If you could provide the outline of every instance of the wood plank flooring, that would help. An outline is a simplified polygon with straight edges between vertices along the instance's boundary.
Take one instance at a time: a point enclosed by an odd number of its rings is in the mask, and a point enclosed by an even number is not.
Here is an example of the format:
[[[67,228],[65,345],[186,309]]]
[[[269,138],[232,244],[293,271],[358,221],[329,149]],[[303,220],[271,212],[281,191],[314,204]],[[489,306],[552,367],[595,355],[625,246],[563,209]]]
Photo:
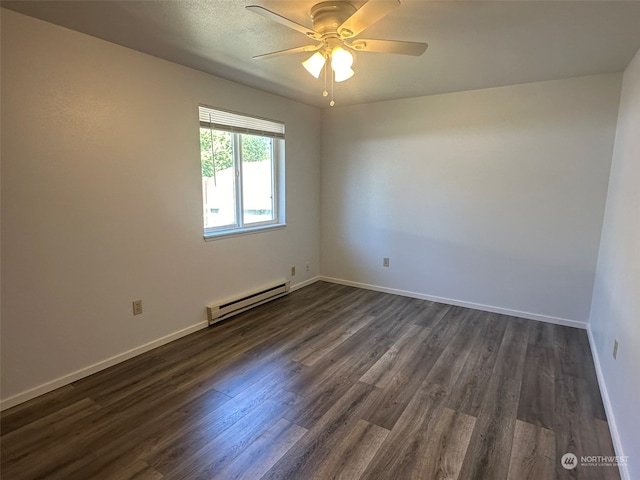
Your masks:
[[[4,480],[23,479],[349,479],[485,479],[489,480],[620,479],[616,466],[580,466],[580,455],[614,455],[585,331],[333,284],[318,282],[282,298],[1,413],[1,475]],[[568,471],[559,464],[562,454],[569,452],[578,455],[578,467]]]

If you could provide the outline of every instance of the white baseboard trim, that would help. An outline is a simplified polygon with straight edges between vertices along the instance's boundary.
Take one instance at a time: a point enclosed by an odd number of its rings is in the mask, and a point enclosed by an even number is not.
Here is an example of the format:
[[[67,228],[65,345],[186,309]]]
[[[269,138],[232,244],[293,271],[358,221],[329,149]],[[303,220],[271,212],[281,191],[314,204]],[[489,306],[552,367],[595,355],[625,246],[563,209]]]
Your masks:
[[[615,452],[617,456],[625,456],[617,425],[613,409],[604,378],[605,378],[601,366],[598,353],[590,326],[588,326],[587,333],[594,363],[596,372],[597,379],[607,418],[609,428],[612,439]],[[619,468],[622,480],[632,480],[628,469],[628,465],[621,465]]]
[[[305,281],[291,285],[290,289],[290,293],[291,292],[298,290],[314,283],[320,280],[321,276],[317,275]]]
[[[459,306],[527,319],[583,329],[587,329],[587,323],[579,321],[549,316],[528,312],[481,304],[453,299],[440,297],[402,290],[384,287],[324,276],[320,276],[318,280],[344,285],[414,298],[438,302],[450,305]]]
[[[127,351],[71,373],[0,401],[0,411],[7,409],[49,392],[122,362],[199,330],[207,328],[208,324],[206,321],[191,326]],[[290,289],[291,292],[305,287],[319,281],[320,277],[315,275],[315,277],[291,286]]]
[[[10,408],[105,369],[201,329],[207,328],[208,323],[204,321],[109,358],[13,396],[0,401],[0,411]],[[378,286],[319,275],[292,286],[290,291],[298,290],[319,281],[323,281],[366,289],[437,302],[476,309],[562,325],[586,329],[586,323],[571,320],[474,303],[422,294],[408,291]],[[603,386],[599,365],[596,360],[596,366],[601,389],[606,396],[606,390]],[[605,403],[606,408],[608,404],[607,414],[609,417],[611,408],[609,403]],[[616,429],[616,435],[611,434],[615,442],[619,442]],[[592,351],[596,354],[592,345]],[[615,449],[618,451],[618,444]]]
[[[66,375],[3,400],[0,403],[0,411],[7,409],[49,392],[117,364],[182,337],[202,329],[207,328],[208,323],[204,321],[170,334],[137,347],[99,362]]]

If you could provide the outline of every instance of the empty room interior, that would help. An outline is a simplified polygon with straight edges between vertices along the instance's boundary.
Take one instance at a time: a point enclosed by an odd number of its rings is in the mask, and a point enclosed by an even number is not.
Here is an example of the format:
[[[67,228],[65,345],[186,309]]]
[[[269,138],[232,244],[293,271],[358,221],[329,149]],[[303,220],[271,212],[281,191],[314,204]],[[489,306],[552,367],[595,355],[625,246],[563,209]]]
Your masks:
[[[437,1],[402,0],[296,1],[271,0],[117,1],[1,1],[1,381],[0,474],[3,479],[488,479],[640,479],[640,88],[640,1]]]

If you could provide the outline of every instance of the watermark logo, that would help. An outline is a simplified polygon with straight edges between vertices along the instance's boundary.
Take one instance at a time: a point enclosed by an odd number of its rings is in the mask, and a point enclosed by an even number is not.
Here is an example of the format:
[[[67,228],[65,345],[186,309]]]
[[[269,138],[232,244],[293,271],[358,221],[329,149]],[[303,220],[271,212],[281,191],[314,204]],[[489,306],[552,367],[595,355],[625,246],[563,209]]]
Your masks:
[[[581,456],[578,463],[578,457],[573,453],[568,452],[563,455],[560,460],[562,467],[568,470],[571,470],[575,468],[579,465],[582,467],[616,467],[628,465],[628,456],[614,456],[592,455]]]
[[[562,467],[568,470],[571,470],[577,467],[577,457],[575,454],[571,453],[565,453],[562,457],[561,459],[561,463]]]

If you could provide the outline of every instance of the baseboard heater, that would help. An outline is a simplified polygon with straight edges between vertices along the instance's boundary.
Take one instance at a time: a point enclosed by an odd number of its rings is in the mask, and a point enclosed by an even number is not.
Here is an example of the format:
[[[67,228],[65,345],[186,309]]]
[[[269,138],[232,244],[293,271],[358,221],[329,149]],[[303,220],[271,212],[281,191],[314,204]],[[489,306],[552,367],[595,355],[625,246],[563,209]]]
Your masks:
[[[220,303],[207,306],[207,313],[209,326],[213,324],[248,310],[252,308],[285,295],[290,291],[290,281],[281,281],[280,282],[246,293],[241,296],[226,300]]]

